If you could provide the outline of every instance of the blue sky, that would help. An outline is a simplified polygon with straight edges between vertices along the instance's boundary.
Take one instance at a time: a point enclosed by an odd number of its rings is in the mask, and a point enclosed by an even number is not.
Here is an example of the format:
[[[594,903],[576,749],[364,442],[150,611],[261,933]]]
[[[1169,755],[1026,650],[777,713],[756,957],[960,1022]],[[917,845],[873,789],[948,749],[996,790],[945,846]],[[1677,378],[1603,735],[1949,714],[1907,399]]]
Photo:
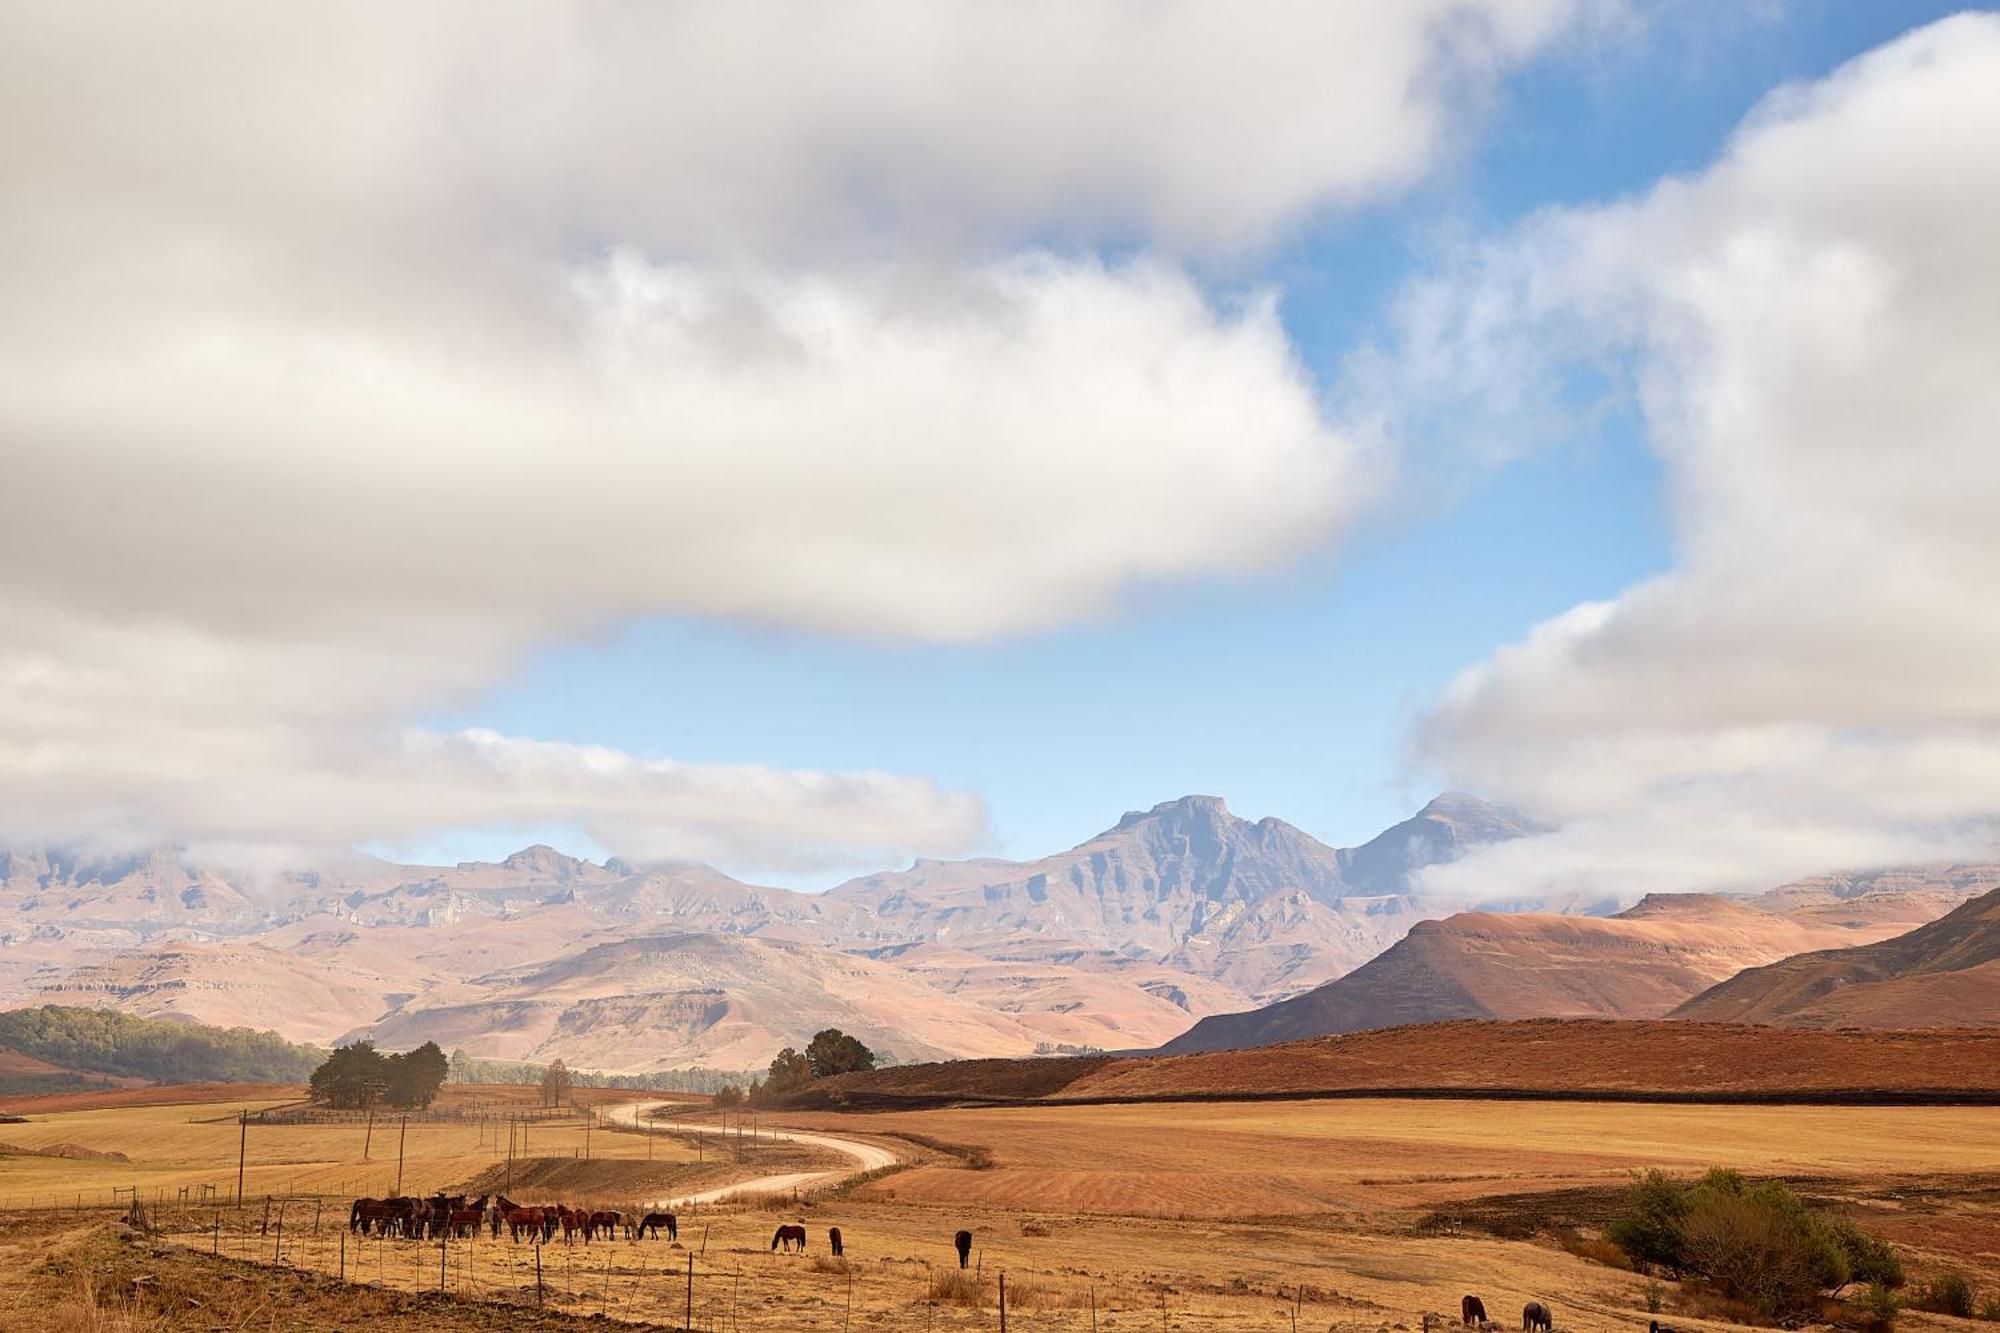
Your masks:
[[[917,773],[984,796],[992,818],[987,852],[1028,857],[1075,843],[1130,809],[1189,792],[1221,793],[1244,816],[1278,815],[1337,845],[1358,842],[1410,812],[1440,784],[1406,756],[1409,721],[1455,672],[1577,602],[1608,597],[1671,563],[1662,481],[1634,413],[1625,410],[1514,462],[1490,468],[1425,464],[1425,441],[1410,441],[1397,497],[1344,544],[1280,575],[1180,587],[1149,596],[1109,621],[973,646],[936,646],[758,628],[687,617],[651,618],[602,640],[547,650],[497,691],[433,720],[707,761]],[[1371,339],[1388,338],[1389,303],[1446,237],[1495,231],[1539,209],[1613,199],[1710,163],[1745,112],[1778,83],[1812,77],[1946,10],[1943,6],[1798,3],[1767,6],[1666,5],[1636,28],[1565,43],[1506,80],[1456,152],[1420,187],[1394,202],[1312,228],[1222,284],[1273,278],[1283,284],[1283,320],[1302,358],[1329,391],[1345,356]],[[534,835],[582,853],[601,851],[573,827],[480,831],[393,848],[415,857],[493,856]],[[805,873],[793,880],[810,886],[843,877]]]

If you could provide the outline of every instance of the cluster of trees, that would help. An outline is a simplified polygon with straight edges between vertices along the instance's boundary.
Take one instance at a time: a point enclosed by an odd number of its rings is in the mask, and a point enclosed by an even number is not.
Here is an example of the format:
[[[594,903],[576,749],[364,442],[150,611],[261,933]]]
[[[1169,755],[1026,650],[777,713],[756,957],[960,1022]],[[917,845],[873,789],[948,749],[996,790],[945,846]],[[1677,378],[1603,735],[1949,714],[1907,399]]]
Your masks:
[[[813,1080],[849,1072],[869,1071],[877,1068],[879,1056],[858,1039],[832,1027],[816,1033],[802,1053],[791,1047],[783,1048],[772,1061],[763,1079],[753,1079],[747,1090],[731,1083],[716,1091],[716,1103],[722,1106],[733,1106],[747,1101],[759,1105],[769,1104],[804,1088]]]
[[[1605,1232],[1641,1269],[1659,1268],[1677,1278],[1699,1276],[1723,1295],[1748,1304],[1769,1318],[1787,1319],[1817,1314],[1820,1299],[1855,1283],[1869,1284],[1864,1306],[1893,1312],[1905,1275],[1900,1259],[1885,1242],[1858,1229],[1850,1220],[1809,1207],[1781,1181],[1749,1182],[1738,1172],[1717,1168],[1695,1181],[1682,1181],[1656,1169],[1636,1177],[1620,1214]]]
[[[0,1047],[72,1070],[145,1079],[160,1083],[215,1082],[259,1082],[294,1083],[306,1078],[326,1054],[322,1050],[285,1041],[275,1033],[241,1027],[224,1029],[183,1022],[143,1018],[111,1010],[50,1005],[0,1012]]]
[[[370,1041],[363,1041],[335,1049],[309,1078],[311,1100],[337,1108],[358,1109],[384,1105],[406,1110],[428,1107],[447,1077],[450,1063],[435,1042],[427,1042],[413,1051],[384,1055]]]

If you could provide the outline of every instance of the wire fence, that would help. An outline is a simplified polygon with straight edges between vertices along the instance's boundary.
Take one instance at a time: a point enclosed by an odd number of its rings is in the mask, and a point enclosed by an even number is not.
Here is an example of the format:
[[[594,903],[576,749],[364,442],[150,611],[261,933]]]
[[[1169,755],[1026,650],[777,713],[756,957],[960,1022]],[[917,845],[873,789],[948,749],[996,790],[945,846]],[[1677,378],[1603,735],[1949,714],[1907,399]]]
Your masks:
[[[754,1205],[716,1204],[682,1216],[679,1241],[628,1239],[542,1243],[479,1231],[475,1236],[423,1239],[355,1233],[348,1226],[348,1201],[324,1196],[271,1196],[234,1208],[172,1201],[125,1210],[127,1218],[195,1254],[316,1274],[335,1282],[413,1292],[441,1292],[461,1299],[650,1323],[705,1333],[774,1333],[778,1330],[983,1329],[1076,1333],[1085,1330],[1224,1330],[1298,1327],[1299,1300],[1268,1292],[1253,1301],[1191,1290],[1185,1283],[1105,1281],[986,1265],[961,1271],[948,1256],[940,1264],[912,1257],[834,1258],[824,1251],[824,1230],[816,1228],[817,1255],[774,1252],[760,1244],[777,1214]]]

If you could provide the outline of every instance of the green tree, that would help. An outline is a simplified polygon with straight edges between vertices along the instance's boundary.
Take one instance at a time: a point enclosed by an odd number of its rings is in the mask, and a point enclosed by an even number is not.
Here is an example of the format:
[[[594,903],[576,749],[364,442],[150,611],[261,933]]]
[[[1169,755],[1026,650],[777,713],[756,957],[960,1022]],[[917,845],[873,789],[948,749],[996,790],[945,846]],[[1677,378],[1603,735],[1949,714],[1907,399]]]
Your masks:
[[[790,1047],[785,1047],[771,1062],[763,1088],[767,1095],[780,1095],[802,1089],[814,1075],[809,1059]]]
[[[816,1033],[807,1047],[806,1056],[812,1078],[821,1078],[843,1073],[873,1070],[875,1066],[874,1053],[857,1039],[832,1027]]]
[[[391,1061],[376,1050],[372,1042],[362,1041],[335,1049],[309,1077],[309,1094],[313,1101],[344,1109],[357,1109],[377,1105],[385,1099],[391,1086]]]
[[[719,1108],[730,1108],[741,1104],[744,1099],[743,1089],[732,1083],[723,1085],[713,1096],[713,1104]]]
[[[449,1061],[436,1042],[427,1042],[414,1050],[389,1057],[388,1084],[388,1098],[393,1105],[407,1109],[424,1108],[431,1104],[449,1072]]]

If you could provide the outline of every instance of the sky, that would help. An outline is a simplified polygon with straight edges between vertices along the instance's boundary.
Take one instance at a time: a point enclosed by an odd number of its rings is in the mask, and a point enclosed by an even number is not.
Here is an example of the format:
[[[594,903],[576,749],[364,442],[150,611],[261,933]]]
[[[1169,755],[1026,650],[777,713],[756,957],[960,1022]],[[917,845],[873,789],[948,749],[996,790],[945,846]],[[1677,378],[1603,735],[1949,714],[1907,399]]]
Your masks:
[[[2000,272],[1986,239],[2000,210],[2000,18],[1925,5],[1435,2],[1384,7],[863,4],[843,9],[551,6],[509,12],[216,6],[172,24],[147,10],[0,8],[0,161],[22,188],[6,212],[0,353],[0,617],[0,837],[172,844],[253,864],[354,846],[412,861],[495,857],[533,840],[591,856],[709,860],[753,879],[812,888],[921,855],[1038,855],[1079,842],[1129,810],[1197,791],[1353,845],[1454,786],[1532,810],[1555,830],[1436,871],[1435,888],[1471,898],[1755,885],[1820,870],[1986,852],[2000,798],[1997,540]]]

